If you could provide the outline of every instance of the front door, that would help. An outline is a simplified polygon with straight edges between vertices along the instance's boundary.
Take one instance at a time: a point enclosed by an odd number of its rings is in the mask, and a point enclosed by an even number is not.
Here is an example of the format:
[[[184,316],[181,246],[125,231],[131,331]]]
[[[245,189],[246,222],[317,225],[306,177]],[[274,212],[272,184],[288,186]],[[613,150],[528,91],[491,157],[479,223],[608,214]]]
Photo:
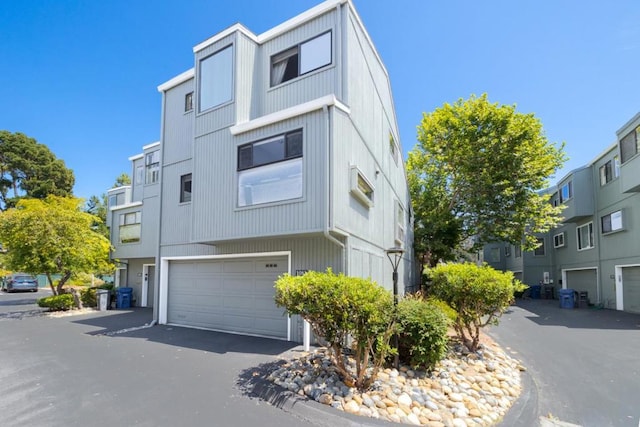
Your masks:
[[[143,277],[142,296],[140,306],[145,307],[153,307],[154,295],[154,287],[155,269],[155,265],[151,264],[144,264],[143,267]]]

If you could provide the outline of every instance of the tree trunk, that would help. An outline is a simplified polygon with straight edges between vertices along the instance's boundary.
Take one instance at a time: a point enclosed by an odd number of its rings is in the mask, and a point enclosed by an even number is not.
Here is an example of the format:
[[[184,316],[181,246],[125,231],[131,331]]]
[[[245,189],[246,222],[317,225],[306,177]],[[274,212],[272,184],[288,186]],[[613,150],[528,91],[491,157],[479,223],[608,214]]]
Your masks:
[[[66,282],[70,277],[71,275],[71,271],[65,271],[63,275],[58,282],[57,287],[57,293],[58,295],[63,293],[63,287]]]
[[[58,295],[56,289],[53,284],[53,280],[50,273],[46,273],[47,279],[50,287],[52,291],[53,295]]]

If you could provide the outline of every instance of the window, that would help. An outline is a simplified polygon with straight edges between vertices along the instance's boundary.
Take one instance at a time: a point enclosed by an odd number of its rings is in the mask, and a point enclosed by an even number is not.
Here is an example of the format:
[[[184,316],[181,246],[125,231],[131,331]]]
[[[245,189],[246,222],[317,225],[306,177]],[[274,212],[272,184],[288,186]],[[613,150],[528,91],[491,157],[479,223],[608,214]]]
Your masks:
[[[188,112],[193,110],[193,92],[190,92],[185,95],[185,112]]]
[[[108,200],[108,207],[118,206],[116,205],[118,204],[117,195],[109,195]]]
[[[594,247],[593,224],[591,221],[590,223],[577,227],[577,244],[578,250],[584,250],[589,249]]]
[[[181,175],[180,182],[180,203],[191,202],[192,186],[192,174]]]
[[[332,63],[331,35],[330,31],[277,54],[271,57],[271,86],[275,86],[316,70]]]
[[[302,197],[303,182],[302,177],[303,135],[302,130],[296,130],[282,135],[244,145],[238,147],[238,205],[241,207],[293,199]]]
[[[119,237],[120,243],[131,243],[140,241],[141,233],[141,211],[120,214],[119,231]]]
[[[639,126],[630,132],[620,140],[620,149],[621,161],[624,165],[630,158],[634,157],[640,150],[640,126]]]
[[[600,167],[600,182],[601,186],[606,184],[610,182],[619,176],[619,163],[618,156],[616,156],[611,160],[607,161],[604,165]]]
[[[233,86],[233,46],[229,46],[200,61],[199,68],[199,82],[200,94],[199,111],[201,112],[232,100]]]
[[[544,238],[537,238],[537,241],[538,245],[534,250],[534,256],[544,256],[545,254],[545,243]]]
[[[402,206],[399,201],[395,201],[395,221],[396,225],[395,230],[395,242],[401,246],[403,245],[405,238],[405,229],[404,214],[404,210]]]
[[[564,247],[565,245],[565,236],[563,231],[562,233],[561,233],[554,235],[554,248]]]
[[[554,192],[550,199],[553,206],[556,207],[559,205],[559,196],[558,192]]]
[[[389,134],[389,147],[391,155],[397,166],[398,162],[398,148],[394,137],[392,133],[390,131]]]
[[[509,257],[511,254],[511,247],[512,246],[508,245],[504,247],[504,251],[505,257]]]
[[[601,218],[601,225],[602,233],[604,234],[613,232],[618,231],[623,229],[622,211],[620,210],[607,215],[606,215]]]
[[[366,178],[362,172],[355,166],[351,166],[350,175],[350,190],[353,195],[362,203],[366,206],[369,207],[373,206],[373,201],[374,189],[372,185]]]
[[[160,157],[160,151],[159,150],[146,154],[145,159],[146,174],[145,183],[148,184],[156,183],[159,181]]]
[[[517,258],[521,258],[522,256],[522,249],[520,245],[515,245],[514,250],[514,257]]]
[[[144,183],[144,166],[142,165],[140,165],[136,167],[135,183],[134,181],[135,186],[136,185],[139,185]]]
[[[560,203],[563,203],[573,197],[572,181],[569,181],[561,187],[560,194]]]

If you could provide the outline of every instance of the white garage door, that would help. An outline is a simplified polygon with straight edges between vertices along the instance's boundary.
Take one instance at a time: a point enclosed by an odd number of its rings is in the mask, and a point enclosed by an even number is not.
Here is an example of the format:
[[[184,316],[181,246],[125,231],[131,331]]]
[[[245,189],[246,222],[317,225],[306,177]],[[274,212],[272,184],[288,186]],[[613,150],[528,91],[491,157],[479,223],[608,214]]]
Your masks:
[[[640,267],[622,267],[623,291],[623,310],[632,312],[640,313]]]
[[[581,270],[567,271],[566,275],[567,279],[567,283],[566,287],[579,292],[584,291],[588,291],[588,298],[590,303],[594,304],[598,302],[597,287],[597,269],[587,269],[585,270]]]
[[[288,271],[287,257],[271,257],[269,258],[248,258],[215,260],[173,261],[169,262],[168,284],[167,317],[168,323],[245,334],[282,338],[286,339],[288,319],[283,308],[277,307],[274,301],[274,282],[282,274]]]

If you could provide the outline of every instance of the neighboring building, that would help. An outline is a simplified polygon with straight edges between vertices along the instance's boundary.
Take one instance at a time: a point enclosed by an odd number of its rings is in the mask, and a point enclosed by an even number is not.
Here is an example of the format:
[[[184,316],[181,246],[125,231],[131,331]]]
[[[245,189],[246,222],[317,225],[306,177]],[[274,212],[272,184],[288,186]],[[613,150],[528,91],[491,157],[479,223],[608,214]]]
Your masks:
[[[564,204],[563,223],[549,233],[538,236],[543,245],[533,252],[522,252],[512,245],[498,244],[487,245],[484,250],[485,261],[496,268],[513,271],[518,278],[528,285],[547,284],[557,289],[566,288],[588,292],[589,302],[602,307],[640,313],[640,155],[640,113],[623,126],[617,133],[617,142],[609,147],[589,164],[568,174],[552,190],[551,202],[555,205]]]
[[[399,293],[415,284],[411,209],[388,73],[350,0],[329,0],[258,36],[238,23],[194,47],[195,67],[162,84],[162,131],[160,143],[144,147],[143,154],[132,158],[134,185],[111,190],[110,222],[114,255],[120,262],[119,284],[134,287],[138,305],[154,306],[154,318],[163,323],[309,342],[301,320],[295,316],[289,319],[274,303],[274,282],[282,273],[300,274],[308,270],[343,272],[353,276],[369,277],[391,290],[392,268],[384,250],[400,245],[405,251],[399,270]]]

